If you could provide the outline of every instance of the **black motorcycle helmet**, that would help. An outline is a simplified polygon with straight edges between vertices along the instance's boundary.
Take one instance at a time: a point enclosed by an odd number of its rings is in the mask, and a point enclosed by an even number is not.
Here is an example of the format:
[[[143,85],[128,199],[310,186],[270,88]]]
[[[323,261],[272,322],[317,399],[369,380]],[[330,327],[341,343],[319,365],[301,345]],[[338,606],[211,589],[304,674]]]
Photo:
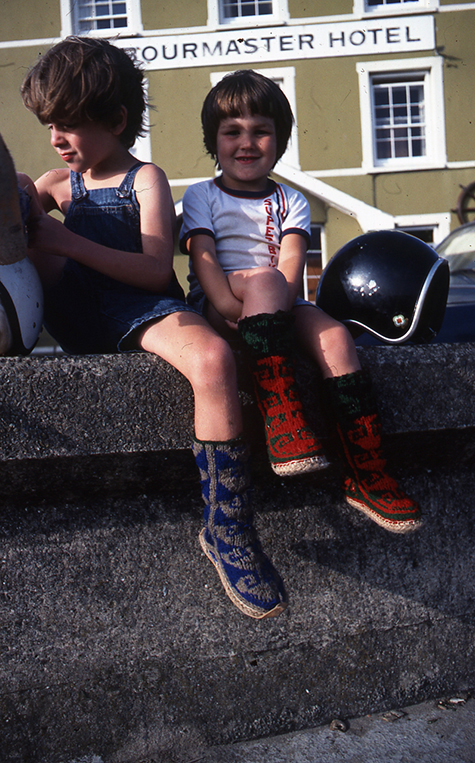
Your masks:
[[[355,336],[367,331],[381,341],[390,344],[401,344],[409,341],[419,343],[431,342],[440,330],[445,312],[449,283],[449,270],[447,261],[439,257],[431,247],[412,235],[396,230],[387,230],[363,234],[344,245],[332,258],[322,273],[316,299],[317,305],[328,314],[348,326]]]

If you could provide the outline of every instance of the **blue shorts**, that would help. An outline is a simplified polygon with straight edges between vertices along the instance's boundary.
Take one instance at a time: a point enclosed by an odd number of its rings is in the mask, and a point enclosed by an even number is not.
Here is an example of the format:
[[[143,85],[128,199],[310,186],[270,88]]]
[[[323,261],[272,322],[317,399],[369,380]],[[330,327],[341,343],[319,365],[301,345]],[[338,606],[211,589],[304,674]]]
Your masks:
[[[58,283],[45,291],[44,326],[66,352],[73,354],[105,354],[140,350],[137,337],[147,325],[175,312],[198,312],[185,303],[184,293],[176,278],[175,274],[166,292],[158,294],[121,283],[68,259]]]

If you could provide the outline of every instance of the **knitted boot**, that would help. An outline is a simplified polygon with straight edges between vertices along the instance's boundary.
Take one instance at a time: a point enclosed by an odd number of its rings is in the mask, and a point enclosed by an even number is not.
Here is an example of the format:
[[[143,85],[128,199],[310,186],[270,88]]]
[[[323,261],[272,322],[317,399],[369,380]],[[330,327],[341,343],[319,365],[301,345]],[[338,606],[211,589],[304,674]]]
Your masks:
[[[265,422],[267,452],[272,469],[280,476],[290,476],[323,469],[328,465],[322,446],[311,430],[305,419],[295,380],[295,374],[290,358],[295,342],[293,328],[294,316],[288,312],[280,311],[274,314],[261,314],[244,318],[238,324],[239,333],[250,351],[253,382],[259,409]]]
[[[381,426],[376,407],[376,403],[371,391],[371,383],[368,375],[361,371],[329,379],[325,381],[337,422],[337,428],[348,473],[344,483],[346,501],[363,512],[379,525],[394,533],[407,533],[418,529],[422,523],[420,519],[421,514],[419,506],[402,491],[396,481],[386,473],[386,463],[381,451]]]
[[[216,568],[227,595],[239,610],[248,616],[258,619],[276,616],[286,608],[287,600],[283,582],[262,549],[252,522],[253,515],[250,505],[250,479],[248,466],[249,454],[247,446],[239,439],[225,442],[206,442],[194,440],[193,450],[199,470],[203,497],[205,502],[204,527],[200,534],[199,539],[203,551]]]

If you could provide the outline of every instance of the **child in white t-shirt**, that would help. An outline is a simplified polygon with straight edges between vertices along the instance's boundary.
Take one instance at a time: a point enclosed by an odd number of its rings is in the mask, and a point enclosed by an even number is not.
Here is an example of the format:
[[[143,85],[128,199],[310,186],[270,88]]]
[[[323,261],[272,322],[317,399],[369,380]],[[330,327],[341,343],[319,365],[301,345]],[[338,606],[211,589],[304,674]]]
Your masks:
[[[275,473],[285,476],[324,468],[327,464],[321,445],[308,426],[296,388],[291,355],[297,346],[312,358],[320,368],[336,422],[346,474],[344,486],[346,500],[388,530],[398,533],[411,532],[420,526],[420,508],[386,472],[380,441],[380,423],[367,374],[361,370],[354,343],[347,328],[299,296],[310,231],[309,204],[300,192],[269,179],[269,174],[286,149],[294,117],[285,95],[273,81],[253,71],[243,69],[225,77],[208,94],[201,112],[205,146],[222,172],[218,177],[187,188],[183,201],[182,249],[191,253],[189,301],[224,335],[236,330],[249,350],[257,400],[265,422],[269,458]]]

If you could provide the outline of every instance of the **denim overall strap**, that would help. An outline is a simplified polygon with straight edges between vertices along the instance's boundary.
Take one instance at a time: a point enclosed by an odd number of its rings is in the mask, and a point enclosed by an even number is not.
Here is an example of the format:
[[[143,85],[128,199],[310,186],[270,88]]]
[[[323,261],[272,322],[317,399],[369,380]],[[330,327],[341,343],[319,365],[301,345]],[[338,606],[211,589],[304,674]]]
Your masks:
[[[71,196],[71,200],[79,200],[87,197],[87,191],[84,185],[82,174],[71,171],[70,174]]]
[[[117,196],[120,198],[130,198],[132,194],[134,180],[137,173],[140,168],[145,163],[141,162],[137,162],[127,173],[119,187],[116,190]]]

